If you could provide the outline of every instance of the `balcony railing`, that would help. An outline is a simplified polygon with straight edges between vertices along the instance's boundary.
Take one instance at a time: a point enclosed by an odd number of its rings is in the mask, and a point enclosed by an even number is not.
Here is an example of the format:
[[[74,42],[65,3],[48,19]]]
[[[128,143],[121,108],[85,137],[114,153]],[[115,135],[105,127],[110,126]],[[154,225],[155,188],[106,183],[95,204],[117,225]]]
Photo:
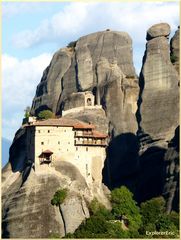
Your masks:
[[[93,140],[94,141],[86,140],[80,140],[76,139],[75,142],[76,147],[77,145],[92,146],[106,146],[107,145],[106,141],[100,140],[97,141]]]
[[[92,132],[75,132],[75,136],[77,137],[81,136],[79,137],[91,137],[92,136]]]

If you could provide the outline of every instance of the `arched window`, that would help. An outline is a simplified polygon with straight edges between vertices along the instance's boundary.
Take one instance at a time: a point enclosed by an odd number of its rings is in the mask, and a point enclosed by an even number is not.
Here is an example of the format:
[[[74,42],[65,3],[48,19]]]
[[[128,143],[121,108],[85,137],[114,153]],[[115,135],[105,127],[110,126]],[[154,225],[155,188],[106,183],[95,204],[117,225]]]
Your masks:
[[[87,106],[92,106],[92,102],[91,98],[87,98]]]

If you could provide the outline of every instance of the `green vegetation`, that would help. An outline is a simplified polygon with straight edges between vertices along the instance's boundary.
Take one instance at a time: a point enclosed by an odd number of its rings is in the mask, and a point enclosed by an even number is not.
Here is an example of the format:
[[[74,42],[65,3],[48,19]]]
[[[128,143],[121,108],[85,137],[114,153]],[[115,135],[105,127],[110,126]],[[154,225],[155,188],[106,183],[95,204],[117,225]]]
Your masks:
[[[170,59],[173,64],[177,61],[178,61],[177,55],[176,57],[173,53],[170,55]]]
[[[167,215],[174,224],[175,225],[177,229],[179,229],[179,225],[180,227],[179,222],[179,214],[177,212],[173,211],[168,215]]]
[[[159,198],[154,198],[141,204],[141,212],[142,216],[143,224],[146,225],[150,223],[155,224],[156,220],[159,216],[161,216],[165,209],[165,199],[164,201],[163,197],[157,197]]]
[[[134,75],[126,75],[126,78],[129,79],[135,79],[137,77]]]
[[[74,234],[70,234],[70,233],[65,236],[65,238],[120,238],[125,237],[125,238],[129,237],[128,231],[124,231],[122,228],[121,222],[106,221],[105,219],[100,216],[91,216],[91,217],[81,224]]]
[[[89,210],[91,217],[92,215],[94,216],[101,217],[107,220],[111,220],[113,217],[112,213],[107,209],[105,207],[103,204],[99,203],[97,199],[95,197],[90,204],[89,206]]]
[[[165,201],[162,197],[154,198],[143,203],[139,207],[136,202],[133,198],[133,194],[124,186],[114,189],[111,193],[111,198],[112,210],[106,209],[103,204],[99,203],[96,197],[89,205],[90,218],[84,220],[77,230],[72,234],[68,233],[64,238],[144,238],[142,239],[151,238],[178,238],[179,220],[179,214],[175,212],[171,212],[171,214],[166,214],[165,209]],[[174,234],[172,236],[168,235],[158,235],[152,236],[146,234],[146,231],[171,232]]]
[[[65,235],[67,234],[66,226],[62,210],[61,205],[64,201],[68,194],[68,191],[65,187],[64,189],[60,189],[56,191],[51,201],[51,204],[54,205],[58,206],[59,207],[60,215],[61,213],[61,218],[63,222]]]
[[[54,205],[58,206],[63,203],[63,202],[67,196],[68,190],[66,189],[58,189],[60,190],[56,191],[51,201],[51,204]]]
[[[44,110],[40,112],[39,111],[38,118],[41,119],[49,119],[55,117],[54,113],[52,111],[48,110]]]
[[[130,230],[131,229],[138,230],[142,223],[141,216],[139,210],[139,208],[136,203],[133,199],[133,194],[124,186],[122,186],[122,187],[114,189],[112,192],[111,196],[112,208],[113,215],[118,219],[122,218],[124,215],[128,220]]]
[[[51,233],[49,237],[49,238],[53,239],[57,238],[61,238],[59,234],[57,233]]]
[[[24,111],[25,111],[24,117],[27,118],[30,116],[30,111],[31,109],[28,105]]]
[[[166,214],[165,209],[165,201],[163,197],[157,197],[159,198],[154,198],[145,202],[141,204],[141,210],[143,225],[140,230],[140,233],[144,234],[147,231],[153,232],[156,231],[160,232],[164,232],[168,231],[169,232],[173,232],[173,236],[170,237],[174,238],[172,237],[177,237],[179,226],[179,217],[178,213],[174,212],[170,214]],[[170,238],[169,234],[168,236],[165,236],[165,238]],[[164,236],[158,235],[160,236],[157,235],[158,238]]]
[[[69,48],[75,48],[77,41],[73,41],[71,42],[66,46]]]

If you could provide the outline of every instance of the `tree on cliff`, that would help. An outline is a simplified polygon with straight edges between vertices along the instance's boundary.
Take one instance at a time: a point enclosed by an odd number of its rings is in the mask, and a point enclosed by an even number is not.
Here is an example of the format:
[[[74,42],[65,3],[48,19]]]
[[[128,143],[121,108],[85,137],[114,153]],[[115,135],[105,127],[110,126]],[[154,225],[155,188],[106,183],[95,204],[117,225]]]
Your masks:
[[[168,231],[173,232],[172,238],[173,237],[177,237],[179,227],[179,223],[178,222],[179,217],[178,213],[174,212],[170,214],[166,214],[166,209],[165,205],[166,203],[163,197],[157,197],[142,203],[141,204],[141,212],[143,224],[139,232],[144,234],[147,230],[152,232],[157,231],[159,232],[164,231]],[[158,236],[156,237],[160,237],[162,236]]]
[[[127,219],[128,223],[128,228],[131,229],[138,230],[142,223],[141,216],[139,209],[139,208],[137,205],[136,201],[133,200],[133,194],[124,186],[122,186],[122,187],[114,189],[111,194],[112,210],[112,212],[116,219],[121,219],[119,220],[126,219]]]
[[[179,234],[179,213],[173,212],[170,214],[166,214],[165,209],[165,201],[162,197],[154,198],[145,202],[141,204],[141,210],[137,205],[133,198],[133,194],[124,186],[114,189],[111,193],[111,197],[112,209],[111,211],[105,208],[97,199],[93,199],[89,206],[90,218],[86,219],[76,230],[73,234],[67,234],[64,238],[104,238],[108,239],[113,238],[141,238],[145,239],[150,237],[150,235],[146,235],[146,231],[155,232],[153,231],[168,232],[172,232],[171,238],[178,238]],[[124,226],[124,221],[128,222],[128,226],[126,229]],[[164,235],[164,239],[170,237],[170,235]],[[161,235],[158,237],[163,238]]]
[[[31,109],[28,105],[24,111],[25,111],[24,117],[27,118],[30,116],[30,111]]]
[[[54,205],[58,206],[59,208],[59,209],[62,219],[64,225],[64,229],[65,235],[67,234],[65,221],[64,219],[63,212],[61,206],[61,205],[64,201],[67,196],[68,192],[68,190],[66,189],[60,189],[56,191],[51,201],[51,204]]]
[[[46,119],[53,118],[55,116],[53,112],[49,110],[44,110],[40,112],[39,111],[38,118],[42,119]]]

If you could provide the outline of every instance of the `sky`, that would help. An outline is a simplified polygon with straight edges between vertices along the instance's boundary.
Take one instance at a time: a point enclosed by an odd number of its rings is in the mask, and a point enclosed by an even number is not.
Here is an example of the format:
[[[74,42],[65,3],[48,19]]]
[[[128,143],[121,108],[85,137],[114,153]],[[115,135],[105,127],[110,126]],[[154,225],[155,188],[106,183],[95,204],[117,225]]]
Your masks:
[[[108,29],[128,32],[133,41],[133,59],[137,74],[140,72],[146,41],[146,32],[149,27],[157,23],[166,22],[170,24],[172,30],[171,35],[172,37],[179,24],[179,6],[178,2],[126,2],[106,2],[102,3],[98,2],[42,2],[12,2],[2,3],[2,105],[2,136],[12,141],[15,133],[21,125],[24,114],[24,110],[27,106],[31,106],[32,100],[35,94],[36,87],[40,81],[43,71],[49,64],[54,53],[59,49],[66,46],[70,42],[75,40],[84,35],[94,32]]]

